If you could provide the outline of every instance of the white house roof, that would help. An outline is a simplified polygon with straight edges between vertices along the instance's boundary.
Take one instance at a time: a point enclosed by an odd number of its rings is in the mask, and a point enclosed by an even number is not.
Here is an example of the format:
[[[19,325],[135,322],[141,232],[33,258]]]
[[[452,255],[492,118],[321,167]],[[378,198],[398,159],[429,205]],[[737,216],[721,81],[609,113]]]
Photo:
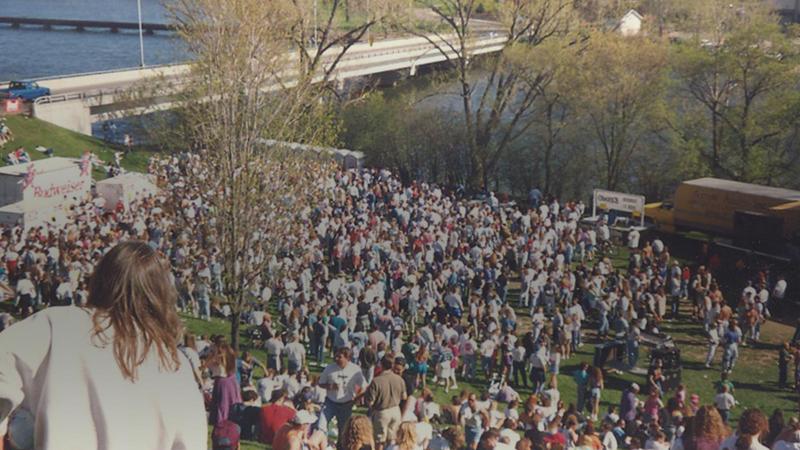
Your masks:
[[[51,158],[42,159],[27,163],[0,167],[0,175],[23,176],[27,173],[31,164],[33,164],[37,173],[42,173],[76,166],[76,160],[68,158],[58,157],[53,157]]]
[[[635,10],[631,9],[622,17],[621,21],[625,21],[627,19],[631,17],[635,17],[639,19],[639,20],[643,20],[643,16]]]

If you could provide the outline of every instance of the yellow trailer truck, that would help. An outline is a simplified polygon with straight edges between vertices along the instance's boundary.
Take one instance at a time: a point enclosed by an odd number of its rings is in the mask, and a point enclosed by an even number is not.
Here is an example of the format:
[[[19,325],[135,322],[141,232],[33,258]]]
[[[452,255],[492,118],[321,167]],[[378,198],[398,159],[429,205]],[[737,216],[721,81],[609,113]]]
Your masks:
[[[713,178],[701,178],[683,182],[677,188],[671,201],[645,204],[645,215],[660,231],[673,232],[681,230],[696,230],[751,241],[796,241],[800,236],[800,191],[772,187]]]

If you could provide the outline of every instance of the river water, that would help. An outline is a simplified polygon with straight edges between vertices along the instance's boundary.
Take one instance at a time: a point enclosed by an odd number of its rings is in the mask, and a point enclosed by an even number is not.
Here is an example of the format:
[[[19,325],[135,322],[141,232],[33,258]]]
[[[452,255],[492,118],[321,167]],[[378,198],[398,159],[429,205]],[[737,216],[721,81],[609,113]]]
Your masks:
[[[135,67],[140,64],[138,31],[122,31],[114,34],[107,30],[78,32],[73,29],[57,29],[46,31],[39,27],[24,27],[13,29],[7,25],[0,25],[0,80],[24,79]],[[137,22],[137,0],[0,0],[0,16],[70,19],[103,20]],[[145,65],[152,65],[178,62],[186,58],[180,42],[172,33],[159,32],[144,36]],[[158,23],[167,23],[166,12],[159,0],[141,0],[143,22]]]

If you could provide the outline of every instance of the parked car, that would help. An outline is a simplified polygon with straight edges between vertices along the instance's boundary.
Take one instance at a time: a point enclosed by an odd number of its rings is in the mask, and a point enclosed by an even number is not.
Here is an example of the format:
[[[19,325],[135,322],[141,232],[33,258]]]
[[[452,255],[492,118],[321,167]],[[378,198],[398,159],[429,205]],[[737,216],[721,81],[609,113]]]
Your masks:
[[[0,89],[0,99],[17,98],[27,101],[32,101],[39,97],[50,95],[50,89],[46,87],[42,87],[37,83],[29,81],[12,81],[7,89]]]

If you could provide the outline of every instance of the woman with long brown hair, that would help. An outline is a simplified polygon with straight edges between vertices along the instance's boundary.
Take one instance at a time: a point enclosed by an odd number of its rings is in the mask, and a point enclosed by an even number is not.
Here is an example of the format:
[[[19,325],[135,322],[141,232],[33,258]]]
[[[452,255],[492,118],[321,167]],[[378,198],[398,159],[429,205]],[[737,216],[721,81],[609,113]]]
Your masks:
[[[398,429],[396,438],[394,444],[388,446],[386,450],[424,450],[416,443],[416,430],[415,423],[411,422],[403,422]]]
[[[220,337],[215,344],[215,348],[211,357],[212,366],[210,368],[214,383],[212,394],[209,419],[210,423],[216,425],[223,421],[228,419],[232,406],[242,402],[241,393],[241,388],[236,378],[237,370],[236,354],[232,347],[229,345],[224,337]]]
[[[347,421],[341,434],[338,448],[342,450],[373,450],[376,448],[374,438],[372,423],[368,417],[364,416],[354,416]]]
[[[721,416],[715,407],[707,405],[699,408],[694,416],[688,421],[686,429],[682,436],[676,442],[675,448],[683,450],[714,450],[718,449],[722,441],[730,434],[730,430],[724,423]]]
[[[177,349],[182,327],[176,312],[176,291],[169,278],[169,267],[145,242],[131,241],[116,246],[101,259],[90,280],[88,308],[52,307],[42,311],[0,333],[0,435],[5,434],[6,418],[13,412],[20,417],[29,417],[33,422],[33,447],[38,449],[73,448],[87,449],[130,448],[157,450],[179,448],[206,449],[207,433],[202,397],[194,380],[190,363]]]
[[[589,380],[588,384],[590,389],[590,399],[591,421],[597,421],[600,409],[600,402],[604,385],[604,376],[601,368],[593,366],[590,371]]]
[[[761,437],[765,437],[769,430],[768,422],[766,417],[760,410],[753,408],[745,411],[739,419],[736,432],[720,444],[720,449],[725,450],[767,450],[769,449],[760,442]]]

